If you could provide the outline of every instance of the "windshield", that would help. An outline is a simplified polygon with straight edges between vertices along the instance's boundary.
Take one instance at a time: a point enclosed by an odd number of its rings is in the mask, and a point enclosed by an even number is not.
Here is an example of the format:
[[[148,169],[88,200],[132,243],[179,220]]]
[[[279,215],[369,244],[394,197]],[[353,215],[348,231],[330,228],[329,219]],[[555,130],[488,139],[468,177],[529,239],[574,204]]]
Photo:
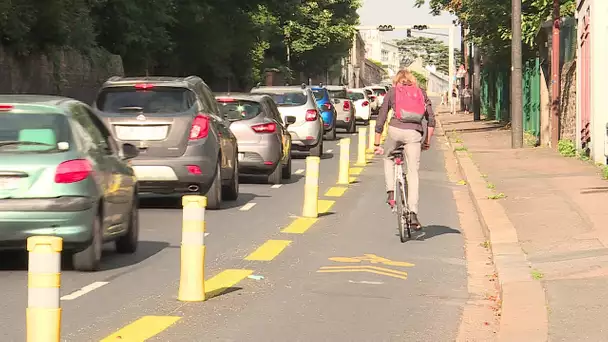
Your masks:
[[[301,106],[307,104],[307,97],[306,93],[302,91],[296,92],[287,92],[267,93],[264,94],[268,95],[273,98],[277,106]]]
[[[67,145],[70,140],[69,125],[65,116],[60,114],[22,114],[2,113],[0,116],[0,153],[43,152],[54,152],[58,151],[58,144],[62,142]]]
[[[225,99],[218,99],[217,102],[220,110],[224,118],[230,121],[235,121],[252,119],[262,112],[260,103],[252,101],[243,100]]]
[[[324,98],[326,93],[324,89],[312,89],[313,94],[316,100],[320,100]]]
[[[374,91],[375,95],[380,96],[385,96],[386,92],[386,90],[384,89],[374,89]]]
[[[338,98],[343,99],[348,98],[346,90],[342,90],[344,89],[340,90],[330,90],[329,92],[332,98]]]
[[[357,92],[349,92],[348,94],[349,98],[353,101],[361,100],[365,99],[365,97],[363,93]]]
[[[133,112],[156,113],[179,113],[187,111],[195,104],[195,98],[192,92],[184,88],[162,87],[155,87],[151,89],[138,89],[126,87],[116,87],[104,89],[99,96],[96,103],[98,108],[104,112],[133,114]]]

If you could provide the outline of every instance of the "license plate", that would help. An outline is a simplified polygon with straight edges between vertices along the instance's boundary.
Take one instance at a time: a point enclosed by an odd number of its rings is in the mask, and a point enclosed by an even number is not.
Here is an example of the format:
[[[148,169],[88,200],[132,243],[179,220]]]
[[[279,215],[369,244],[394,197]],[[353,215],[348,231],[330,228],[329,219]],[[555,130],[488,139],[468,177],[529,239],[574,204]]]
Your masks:
[[[238,161],[242,161],[244,158],[244,153],[238,153]]]
[[[0,180],[0,190],[14,190],[19,188],[19,184],[20,178],[16,177],[1,177]]]
[[[115,126],[116,132],[118,139],[123,140],[131,140],[129,141],[141,140],[152,141],[165,139],[168,131],[168,126],[164,125],[160,126]]]
[[[138,180],[143,181],[174,181],[178,180],[177,176],[171,167],[165,166],[133,166],[134,172]]]

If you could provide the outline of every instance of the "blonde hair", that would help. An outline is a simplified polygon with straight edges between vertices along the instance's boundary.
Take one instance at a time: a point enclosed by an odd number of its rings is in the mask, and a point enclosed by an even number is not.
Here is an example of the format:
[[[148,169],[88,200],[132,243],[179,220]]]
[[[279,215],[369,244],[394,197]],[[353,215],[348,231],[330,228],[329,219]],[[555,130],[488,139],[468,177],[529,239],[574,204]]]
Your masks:
[[[400,84],[404,85],[417,86],[417,80],[415,76],[407,69],[401,69],[395,76],[393,80],[394,85]]]

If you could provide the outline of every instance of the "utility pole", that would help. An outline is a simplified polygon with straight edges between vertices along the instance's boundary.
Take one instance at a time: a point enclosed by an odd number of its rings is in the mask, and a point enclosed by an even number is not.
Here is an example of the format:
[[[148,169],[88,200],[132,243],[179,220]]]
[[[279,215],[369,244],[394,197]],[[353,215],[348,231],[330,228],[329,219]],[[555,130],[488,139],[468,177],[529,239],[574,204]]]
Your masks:
[[[481,119],[481,66],[481,56],[479,46],[475,46],[473,51],[474,57],[474,62],[473,95],[473,107],[474,121],[480,121]]]
[[[561,81],[560,76],[560,0],[553,0],[553,16],[552,39],[551,68],[551,148],[557,148],[559,139],[560,109],[560,85]]]
[[[523,148],[523,111],[522,88],[522,37],[521,26],[522,22],[521,17],[521,0],[512,0],[512,32],[511,55],[512,64],[511,73],[511,116],[512,148]]]
[[[462,57],[461,59],[462,63],[465,67],[466,72],[464,76],[460,80],[460,89],[464,89],[468,83],[468,76],[469,72],[467,62],[468,58],[467,57],[467,52],[466,31],[466,23],[461,21],[461,53]],[[460,111],[464,110],[464,104],[461,100]],[[450,93],[451,93],[452,89],[449,89]]]

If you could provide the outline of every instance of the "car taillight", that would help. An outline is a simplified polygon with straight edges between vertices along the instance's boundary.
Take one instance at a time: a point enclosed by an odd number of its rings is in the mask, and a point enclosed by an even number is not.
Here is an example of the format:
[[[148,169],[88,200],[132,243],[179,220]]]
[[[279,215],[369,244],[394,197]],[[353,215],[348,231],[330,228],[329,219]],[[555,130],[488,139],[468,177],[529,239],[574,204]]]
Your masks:
[[[369,105],[369,102],[368,101],[364,101],[362,104],[363,108],[364,107]]]
[[[189,140],[198,140],[207,137],[209,132],[209,119],[206,115],[199,114],[193,120],[189,136]]]
[[[135,84],[134,87],[139,90],[145,90],[154,88],[154,86],[153,84],[139,83],[137,84]]]
[[[274,133],[276,130],[276,124],[274,123],[267,123],[265,124],[261,124],[252,126],[251,128],[257,133]]]
[[[12,105],[8,105],[0,104],[0,111],[10,111],[14,109],[14,106]]]
[[[331,110],[331,104],[329,103],[325,103],[324,106],[325,106],[327,110]]]
[[[317,111],[312,109],[308,110],[306,112],[305,120],[308,121],[313,121],[317,120]]]
[[[79,182],[86,179],[92,172],[92,166],[88,160],[82,159],[76,159],[63,162],[57,166],[55,176],[55,183],[59,183],[63,184]]]
[[[350,101],[346,100],[345,102],[344,100],[343,106],[343,110],[347,111],[350,110],[351,106]]]

